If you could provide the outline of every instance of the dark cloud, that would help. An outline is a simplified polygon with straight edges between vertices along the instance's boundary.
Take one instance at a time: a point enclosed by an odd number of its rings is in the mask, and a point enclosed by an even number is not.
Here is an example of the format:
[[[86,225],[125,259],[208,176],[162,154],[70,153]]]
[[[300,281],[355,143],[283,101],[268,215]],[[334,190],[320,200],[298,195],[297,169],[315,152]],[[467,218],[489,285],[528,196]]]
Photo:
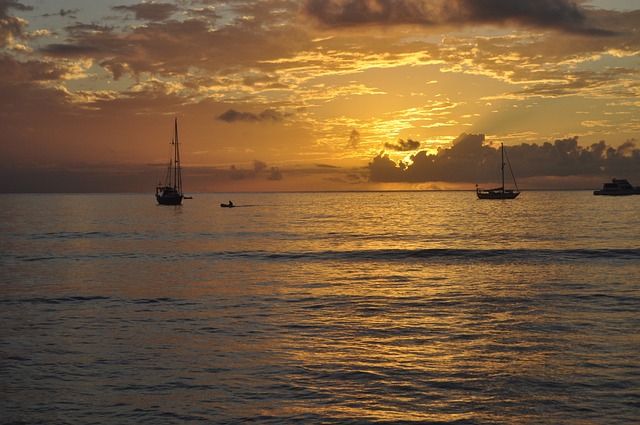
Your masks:
[[[552,28],[574,32],[584,32],[598,34],[602,34],[606,32],[588,27],[585,11],[571,0],[530,0],[524,1],[502,0],[307,0],[304,4],[304,11],[324,25],[332,27],[364,25],[401,25],[405,24],[430,26],[486,24],[507,24],[512,22],[537,27]]]
[[[275,87],[280,87],[282,88],[286,86],[278,82],[278,77],[276,76],[260,74],[261,75],[250,75],[246,76],[242,79],[242,83],[247,86],[252,87],[262,86]]]
[[[8,17],[8,9],[12,9],[20,11],[29,11],[34,10],[32,6],[25,5],[18,1],[14,0],[0,0],[0,18],[4,19],[4,18]]]
[[[52,81],[56,81],[62,79],[67,70],[60,66],[48,62],[35,60],[22,62],[11,56],[4,54],[0,54],[0,75],[2,75],[2,81],[0,85],[4,85],[14,83],[26,83]]]
[[[385,148],[395,151],[412,151],[418,149],[420,146],[420,142],[410,139],[406,140],[400,139],[395,143],[385,143]]]
[[[125,75],[129,73],[129,68],[127,64],[116,61],[108,60],[100,62],[100,66],[101,66],[106,70],[112,74],[114,80],[117,81]]]
[[[485,136],[481,134],[462,134],[454,141],[452,148],[440,148],[436,154],[429,154],[425,151],[421,151],[411,156],[411,163],[395,162],[388,154],[380,153],[368,164],[371,182],[424,182],[433,181],[486,183],[499,181],[500,149],[485,144]],[[640,149],[636,149],[636,141],[631,139],[617,148],[610,147],[603,141],[584,147],[579,146],[577,137],[545,143],[541,145],[525,143],[507,148],[508,156],[517,178],[521,179],[553,176],[557,177],[576,176],[613,176],[634,170],[640,170]]]
[[[77,22],[72,25],[66,26],[65,29],[70,35],[74,36],[78,36],[92,34],[105,34],[111,32],[113,29],[113,27],[95,24],[96,23],[88,24]]]
[[[42,16],[47,17],[57,16],[64,17],[74,18],[77,16],[75,16],[79,11],[79,9],[69,9],[71,10],[59,9],[61,10],[57,13],[49,14],[45,14]]]
[[[267,168],[267,164],[265,162],[258,160],[254,160],[253,162],[254,170],[256,173],[260,173],[261,172]]]
[[[242,7],[234,5],[243,15],[252,16],[251,20],[238,20],[214,29],[214,23],[217,19],[208,8],[187,9],[188,4],[195,5],[199,2],[183,2],[178,6],[166,3],[144,3],[128,6],[116,6],[118,11],[138,14],[148,20],[148,24],[123,28],[123,32],[117,33],[112,28],[80,23],[66,28],[68,35],[64,44],[54,44],[41,50],[50,55],[75,58],[81,55],[109,65],[106,69],[121,78],[123,71],[135,77],[145,72],[172,77],[178,74],[185,74],[196,68],[209,72],[233,69],[234,73],[246,66],[267,71],[277,68],[270,60],[290,57],[302,49],[308,48],[308,34],[283,17],[291,16],[297,2],[246,2]],[[522,22],[529,19],[539,22],[548,22],[557,27],[560,22],[567,22],[567,28],[586,30],[596,14],[594,10],[581,8],[566,0],[528,1],[519,2],[490,0],[476,1],[453,0],[457,13],[440,11],[449,10],[448,1],[388,0],[331,0],[319,2],[308,0],[304,6],[307,11],[317,10],[314,15],[319,17],[345,16],[344,25],[357,19],[345,19],[359,11],[370,18],[363,19],[367,23],[396,23],[414,19],[426,10],[435,10],[431,25],[454,25],[456,19],[466,22],[518,19]],[[620,26],[621,14],[599,12],[592,24],[621,29],[635,26],[633,16],[625,17],[628,22],[624,28]],[[283,87],[273,73],[266,72],[257,77],[238,74],[246,85],[261,87],[271,84],[275,87]],[[179,20],[164,19],[171,11],[184,13],[191,19]],[[2,0],[0,4],[8,11],[8,5],[21,5],[15,1]],[[274,20],[283,25],[273,25],[275,4],[279,7]],[[458,62],[460,58],[452,54],[450,58],[441,58]],[[547,78],[535,78],[539,81],[554,81],[553,76]],[[569,5],[574,7],[576,17],[572,18]],[[523,66],[515,75],[532,68]],[[446,48],[441,54],[459,50]],[[447,22],[441,15],[452,15]],[[495,57],[477,57],[485,61]],[[336,25],[343,21],[336,18]],[[397,10],[409,10],[403,14]],[[331,9],[328,5],[334,5],[336,10]],[[481,63],[485,66],[500,67]]]
[[[250,112],[239,112],[234,109],[230,109],[217,117],[218,120],[224,121],[229,123],[240,122],[248,122],[252,123],[267,122],[275,122],[280,121],[284,118],[283,114],[272,109],[267,109],[258,114]]]
[[[278,167],[272,167],[269,175],[266,180],[277,181],[278,181],[283,179],[283,175],[281,171],[280,171]]]
[[[238,169],[235,165],[231,165],[229,168],[229,174],[231,179],[234,180],[242,180],[246,178],[247,178],[247,171],[240,169]]]
[[[22,39],[26,37],[25,28],[26,30],[26,21],[20,19],[13,16],[9,15],[9,10],[12,9],[20,11],[29,11],[33,9],[31,6],[27,6],[15,0],[0,0],[0,48],[8,45],[16,38]]]
[[[219,177],[226,178],[237,181],[239,180],[260,179],[260,180],[265,179],[266,174],[266,180],[274,181],[283,180],[283,172],[277,167],[269,167],[265,162],[258,160],[254,160],[253,162],[254,170],[248,170],[236,167],[235,165],[231,165],[226,173],[223,171]]]
[[[100,50],[93,46],[78,45],[64,44],[54,44],[56,43],[45,46],[41,50],[42,53],[52,56],[67,57],[79,57],[94,56],[99,53],[101,53]]]
[[[59,13],[60,16],[63,17],[67,16],[74,17],[75,17],[74,15],[78,13],[79,9],[75,9],[67,10],[61,9]]]
[[[357,148],[359,144],[361,139],[360,134],[357,129],[353,129],[350,134],[348,146],[352,148]]]
[[[95,24],[80,23],[66,27],[67,36],[63,45],[55,44],[44,48],[45,53],[62,57],[67,51],[73,59],[84,48],[86,58],[95,59],[100,63],[108,61],[110,69],[122,70],[126,69],[129,75],[136,77],[143,73],[174,77],[179,74],[186,75],[193,72],[194,68],[205,71],[210,74],[224,71],[225,77],[232,74],[249,86],[284,88],[273,71],[276,67],[268,61],[292,56],[309,42],[307,32],[287,21],[282,21],[280,25],[275,25],[273,17],[267,10],[249,20],[237,19],[216,28],[217,15],[199,10],[176,9],[172,7],[165,9],[155,9],[155,15],[144,15],[149,22],[142,25],[124,27],[117,31],[118,27],[108,27]],[[133,12],[142,7],[161,4],[157,3],[145,3],[140,5],[123,6],[118,10]],[[184,12],[188,19],[164,19],[172,10]],[[241,72],[246,67],[250,68],[251,72]],[[295,3],[287,3],[292,9]],[[287,15],[291,19],[292,12]]]
[[[169,3],[141,3],[136,5],[126,6],[125,5],[112,7],[113,10],[121,12],[133,12],[137,20],[156,21],[161,21],[169,19],[173,14],[179,10],[179,8],[173,4]]]

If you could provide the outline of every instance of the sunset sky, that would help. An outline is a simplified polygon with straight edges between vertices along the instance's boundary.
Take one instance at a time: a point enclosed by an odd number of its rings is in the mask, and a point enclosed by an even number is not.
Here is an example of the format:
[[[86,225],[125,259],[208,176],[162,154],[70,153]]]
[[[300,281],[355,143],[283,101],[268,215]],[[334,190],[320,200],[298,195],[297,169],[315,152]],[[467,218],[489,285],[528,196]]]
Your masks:
[[[499,182],[499,143],[504,142],[520,188],[598,188],[610,177],[625,177],[640,186],[640,0],[229,0],[126,1],[122,0],[0,0],[0,140],[3,158],[0,187],[1,192],[153,192],[169,159],[174,116],[179,123],[185,192],[216,191],[368,190],[385,189],[473,189],[475,184],[488,185]]]

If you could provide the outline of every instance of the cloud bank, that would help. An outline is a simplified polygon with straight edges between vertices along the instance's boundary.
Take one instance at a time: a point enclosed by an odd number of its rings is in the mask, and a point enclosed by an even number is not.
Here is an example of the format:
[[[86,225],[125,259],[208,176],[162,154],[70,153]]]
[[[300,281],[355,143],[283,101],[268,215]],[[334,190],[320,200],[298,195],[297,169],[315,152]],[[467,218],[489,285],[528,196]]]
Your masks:
[[[424,150],[412,155],[409,163],[393,161],[387,153],[381,152],[369,163],[370,182],[402,182],[413,183],[434,181],[487,183],[499,181],[500,157],[499,147],[486,144],[485,134],[468,134],[462,133],[449,148],[440,148],[436,154],[430,154]],[[524,144],[507,147],[507,154],[517,179],[550,177],[618,175],[640,171],[640,149],[636,148],[636,140],[630,140],[615,148],[609,146],[603,141],[584,147],[579,146],[577,137],[539,144]]]
[[[124,5],[111,7],[114,11],[133,12],[137,20],[162,21],[170,18],[172,14],[179,10],[178,7],[170,3],[143,3],[129,6]]]
[[[307,0],[304,5],[305,12],[323,25],[331,27],[341,27],[361,25],[392,25],[453,26],[480,24],[493,24],[502,25],[510,23],[516,23],[534,27],[549,28],[572,32],[582,32],[602,35],[608,32],[589,27],[584,10],[571,0],[531,0],[523,1],[501,0]]]
[[[217,117],[218,120],[224,121],[229,123],[240,122],[248,122],[252,123],[267,122],[275,122],[280,121],[284,118],[284,114],[272,109],[267,109],[258,114],[250,112],[239,112],[234,109],[230,109]]]
[[[420,146],[420,142],[410,139],[406,140],[400,139],[395,143],[385,143],[385,148],[395,151],[401,151],[399,152],[417,150]]]
[[[24,5],[17,1],[13,0],[0,0],[0,47],[4,47],[10,44],[15,39],[20,39],[25,38],[25,31],[28,23],[24,20],[9,14],[10,9],[21,11],[27,11],[32,10],[32,7]]]

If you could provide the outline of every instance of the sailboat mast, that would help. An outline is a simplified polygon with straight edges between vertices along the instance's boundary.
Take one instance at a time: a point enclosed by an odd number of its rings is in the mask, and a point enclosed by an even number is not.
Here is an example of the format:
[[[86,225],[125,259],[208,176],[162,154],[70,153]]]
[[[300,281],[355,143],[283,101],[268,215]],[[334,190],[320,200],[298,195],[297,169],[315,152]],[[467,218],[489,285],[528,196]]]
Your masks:
[[[175,145],[174,147],[175,151],[174,154],[175,158],[174,167],[174,188],[180,193],[182,193],[181,165],[180,160],[178,132],[177,119],[176,117],[174,127],[174,141]]]
[[[178,159],[177,154],[178,150],[177,129],[177,120],[175,123],[174,135],[173,139],[174,147],[174,160],[173,181],[173,186],[177,191],[177,181]]]
[[[173,149],[174,150],[173,155],[174,161],[172,173],[172,187],[177,190],[177,166],[178,164],[176,155],[177,145],[176,135],[174,129],[174,135],[172,139]]]
[[[504,158],[504,147],[502,141],[501,144],[501,180],[502,178],[501,185],[502,189],[504,189],[504,165],[505,167]]]

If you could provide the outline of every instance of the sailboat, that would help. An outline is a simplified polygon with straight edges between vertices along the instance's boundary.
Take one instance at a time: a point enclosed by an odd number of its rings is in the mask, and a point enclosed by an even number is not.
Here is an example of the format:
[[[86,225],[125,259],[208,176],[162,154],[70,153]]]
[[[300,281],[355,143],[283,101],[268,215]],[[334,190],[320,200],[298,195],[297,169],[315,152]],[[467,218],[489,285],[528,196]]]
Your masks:
[[[169,162],[166,176],[164,184],[159,183],[156,189],[156,197],[158,204],[165,205],[180,205],[184,197],[182,189],[182,184],[181,167],[179,149],[178,132],[177,117],[175,120],[175,125],[174,136],[171,143],[173,146],[173,157]]]
[[[476,184],[476,194],[479,199],[515,199],[520,193],[507,156],[507,162],[513,181],[516,190],[510,189],[505,189],[504,180],[505,158],[505,151],[504,146],[501,142],[501,173],[502,183],[501,187],[490,189],[480,189]]]

